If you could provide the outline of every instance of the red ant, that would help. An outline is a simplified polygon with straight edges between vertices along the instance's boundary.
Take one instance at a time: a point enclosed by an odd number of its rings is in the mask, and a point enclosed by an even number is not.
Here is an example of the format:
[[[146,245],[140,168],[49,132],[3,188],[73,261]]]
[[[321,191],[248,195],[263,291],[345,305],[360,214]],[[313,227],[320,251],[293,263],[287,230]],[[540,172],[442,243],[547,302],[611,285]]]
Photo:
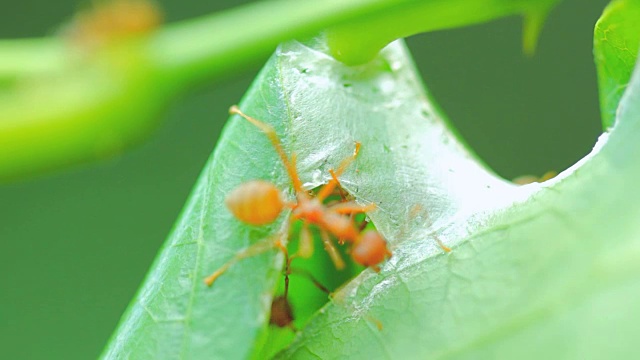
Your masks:
[[[162,14],[159,8],[153,0],[112,0],[105,2],[100,2],[88,10],[82,11],[75,15],[71,23],[63,30],[63,34],[74,43],[93,49],[106,44],[112,41],[134,35],[145,34],[158,28],[162,20]]]
[[[558,175],[555,171],[551,170],[546,172],[540,177],[538,177],[534,175],[524,175],[517,177],[512,180],[512,182],[518,185],[524,185],[534,183],[541,183],[543,182],[551,179]]]
[[[343,161],[335,171],[329,169],[332,179],[322,187],[315,197],[303,189],[295,166],[296,158],[295,153],[289,158],[284,151],[275,130],[271,126],[241,112],[235,104],[229,111],[231,115],[237,114],[257,127],[266,134],[280,158],[291,180],[297,202],[289,202],[282,199],[280,190],[272,183],[261,180],[254,180],[242,184],[228,194],[225,201],[228,208],[240,221],[253,225],[264,225],[275,221],[285,207],[292,209],[291,220],[303,220],[303,225],[300,234],[299,247],[296,253],[289,258],[287,248],[278,240],[267,244],[263,242],[257,243],[236,254],[233,258],[205,279],[205,283],[209,286],[232,265],[240,260],[263,252],[275,247],[280,249],[286,256],[286,272],[287,276],[291,261],[296,257],[309,258],[313,253],[313,238],[309,229],[310,224],[318,226],[325,248],[337,269],[342,269],[345,265],[333,243],[331,236],[351,244],[351,256],[355,262],[379,272],[379,264],[392,255],[385,240],[380,233],[374,230],[361,230],[354,222],[352,215],[376,209],[374,204],[362,206],[353,201],[345,201],[330,205],[323,204],[324,200],[341,186],[338,178],[355,159],[360,149],[360,143],[356,142],[354,153]],[[288,275],[284,281],[288,284]]]

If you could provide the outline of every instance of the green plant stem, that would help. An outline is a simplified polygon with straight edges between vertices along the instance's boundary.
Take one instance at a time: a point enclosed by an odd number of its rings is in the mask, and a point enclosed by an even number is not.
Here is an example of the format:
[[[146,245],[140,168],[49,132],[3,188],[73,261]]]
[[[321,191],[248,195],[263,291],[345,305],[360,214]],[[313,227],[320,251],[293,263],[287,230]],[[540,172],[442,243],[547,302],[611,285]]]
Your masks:
[[[357,0],[353,1],[329,0],[316,3],[310,6],[309,3],[292,0],[278,0],[280,1],[260,2],[236,8],[220,13],[169,25],[157,33],[149,42],[149,55],[156,67],[169,77],[185,83],[218,76],[222,73],[239,69],[258,58],[268,56],[280,42],[293,38],[301,38],[313,35],[324,28],[340,22],[355,20],[372,11],[381,11],[395,6],[399,3],[416,3],[416,0],[403,1],[381,0]]]
[[[397,38],[405,37],[419,33],[456,27],[484,22],[497,18],[522,13],[525,17],[525,27],[523,37],[523,44],[525,52],[532,54],[542,25],[548,13],[558,0],[521,1],[503,0],[479,0],[475,1],[461,0],[435,0],[419,2],[406,2],[395,7],[382,12],[372,13],[366,18],[339,25],[329,31],[329,44],[333,56],[347,64],[356,65],[368,62],[386,45]]]
[[[156,66],[170,77],[186,82],[219,75],[243,66],[259,57],[269,55],[277,44],[285,40],[310,36],[325,28],[329,28],[329,42],[333,56],[348,64],[359,64],[369,61],[385,46],[393,40],[422,32],[465,26],[515,14],[525,14],[527,18],[524,39],[526,52],[532,52],[543,21],[547,13],[559,0],[522,0],[518,1],[494,0],[398,0],[350,1],[330,0],[310,6],[302,1],[281,0],[244,6],[221,13],[168,26],[150,40],[149,53]],[[262,14],[282,14],[283,21],[273,21],[272,17]]]
[[[168,25],[149,35],[113,44],[87,56],[58,37],[52,38],[0,41],[0,170],[0,181],[103,156],[117,152],[145,137],[155,125],[159,113],[170,99],[193,84],[232,73],[271,53],[278,43],[291,38],[304,38],[332,26],[340,26],[329,31],[336,45],[333,49],[346,63],[362,62],[375,56],[379,49],[395,38],[417,32],[467,25],[515,13],[540,13],[557,0],[328,0],[310,3],[293,0],[275,0],[255,3],[204,17]]]
[[[0,80],[7,78],[16,78],[24,76],[31,76],[52,71],[61,68],[65,61],[65,50],[62,42],[55,38],[35,38],[37,39],[14,40],[0,40]]]

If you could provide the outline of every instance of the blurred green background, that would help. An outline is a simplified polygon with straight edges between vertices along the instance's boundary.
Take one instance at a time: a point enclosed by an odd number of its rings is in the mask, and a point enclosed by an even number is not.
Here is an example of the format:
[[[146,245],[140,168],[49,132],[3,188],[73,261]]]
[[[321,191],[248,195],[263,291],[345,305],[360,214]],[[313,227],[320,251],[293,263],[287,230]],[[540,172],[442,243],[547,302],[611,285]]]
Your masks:
[[[239,100],[257,72],[256,68],[241,69],[237,76],[196,89],[172,104],[163,116],[163,125],[145,142],[115,158],[62,170],[20,182],[0,185],[0,359],[86,359],[98,356],[178,215],[227,118],[227,107]],[[592,57],[592,39],[593,27],[607,1],[565,0],[551,15],[542,34],[537,53],[533,58],[526,58],[521,51],[521,19],[510,18],[478,26],[415,36],[408,41],[424,80],[439,104],[474,150],[500,175],[508,179],[523,174],[541,174],[550,169],[563,170],[588,153],[600,132],[596,77]],[[0,38],[29,37],[50,34],[78,8],[78,2],[73,0],[26,0],[15,2],[3,1],[0,10]],[[239,5],[241,1],[191,2],[164,0],[159,2],[165,10],[167,21],[176,21]]]

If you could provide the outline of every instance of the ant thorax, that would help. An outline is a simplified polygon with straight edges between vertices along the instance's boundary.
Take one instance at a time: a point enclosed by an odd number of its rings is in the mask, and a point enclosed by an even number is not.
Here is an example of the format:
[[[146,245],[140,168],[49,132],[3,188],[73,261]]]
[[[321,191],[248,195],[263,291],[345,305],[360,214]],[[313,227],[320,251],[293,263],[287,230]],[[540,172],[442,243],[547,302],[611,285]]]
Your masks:
[[[320,224],[323,220],[326,215],[326,209],[325,205],[320,202],[317,198],[312,198],[305,194],[302,196],[298,196],[298,202],[296,207],[294,208],[292,216],[297,219],[301,219],[308,223],[315,224]]]
[[[320,225],[333,235],[338,238],[340,243],[345,242],[354,242],[358,236],[359,231],[357,227],[356,227],[352,218],[348,216],[327,211],[321,221]]]

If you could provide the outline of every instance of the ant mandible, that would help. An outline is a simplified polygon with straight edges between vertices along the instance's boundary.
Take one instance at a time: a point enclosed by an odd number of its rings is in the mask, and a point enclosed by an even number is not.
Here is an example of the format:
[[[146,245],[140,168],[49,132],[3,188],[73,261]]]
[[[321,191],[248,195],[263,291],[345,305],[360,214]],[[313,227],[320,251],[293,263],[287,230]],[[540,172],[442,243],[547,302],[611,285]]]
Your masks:
[[[269,125],[247,115],[234,105],[229,110],[230,114],[241,116],[264,132],[272,144],[281,160],[292,182],[296,202],[289,202],[282,199],[280,190],[272,183],[261,180],[254,180],[242,184],[228,194],[225,200],[226,205],[237,219],[250,225],[264,225],[275,221],[286,206],[292,210],[291,220],[301,220],[303,224],[301,230],[298,251],[289,258],[287,248],[278,240],[270,244],[257,243],[236,254],[233,258],[205,279],[205,283],[209,286],[232,265],[242,259],[256,255],[275,247],[281,250],[285,255],[287,272],[294,257],[309,258],[313,253],[313,238],[309,228],[310,224],[318,227],[325,248],[337,269],[342,269],[345,265],[332,241],[331,235],[341,242],[351,243],[351,257],[355,262],[379,271],[379,266],[391,253],[383,236],[375,230],[360,230],[350,215],[375,210],[375,203],[363,206],[351,200],[330,205],[324,204],[324,200],[340,185],[338,178],[354,160],[357,156],[360,148],[360,143],[356,142],[354,153],[342,161],[336,170],[329,170],[332,179],[314,196],[304,190],[295,166],[296,160],[295,153],[289,158],[283,149],[275,130]]]

